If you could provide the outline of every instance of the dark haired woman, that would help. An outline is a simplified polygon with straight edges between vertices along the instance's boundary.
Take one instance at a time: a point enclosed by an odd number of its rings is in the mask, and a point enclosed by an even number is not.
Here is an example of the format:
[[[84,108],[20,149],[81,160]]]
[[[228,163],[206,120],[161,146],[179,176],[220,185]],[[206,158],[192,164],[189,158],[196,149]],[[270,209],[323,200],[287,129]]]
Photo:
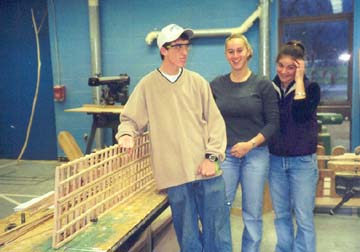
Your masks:
[[[315,197],[318,174],[316,155],[317,139],[317,125],[316,110],[320,100],[320,89],[318,83],[310,82],[305,73],[305,49],[300,41],[290,41],[280,49],[276,63],[277,74],[274,79],[273,83],[278,95],[278,102],[280,114],[280,128],[270,140],[269,147],[271,155],[270,160],[269,182],[273,206],[275,213],[275,225],[277,236],[276,252],[311,252],[316,251],[316,239],[313,215],[315,204]],[[294,212],[297,230],[295,232],[292,218]]]

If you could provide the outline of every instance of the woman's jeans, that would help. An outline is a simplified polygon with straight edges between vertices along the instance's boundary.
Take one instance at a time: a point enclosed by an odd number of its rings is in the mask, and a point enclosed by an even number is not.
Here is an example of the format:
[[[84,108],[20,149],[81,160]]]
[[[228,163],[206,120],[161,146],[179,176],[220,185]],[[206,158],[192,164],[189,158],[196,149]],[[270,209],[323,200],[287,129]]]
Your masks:
[[[277,236],[276,252],[312,252],[316,251],[316,239],[313,215],[313,211],[315,206],[316,188],[318,177],[318,172],[316,154],[292,157],[284,157],[271,155],[269,182],[273,207],[275,211],[275,225]],[[293,211],[295,215],[297,230],[295,235],[294,228],[292,217]]]
[[[262,237],[262,215],[263,199],[264,185],[268,175],[269,163],[269,152],[267,147],[259,147],[255,148],[241,158],[234,157],[230,154],[231,146],[226,148],[226,159],[221,165],[223,172],[223,176],[225,180],[227,201],[230,206],[234,200],[239,183],[241,185],[242,193],[242,215],[244,224],[244,228],[242,238],[242,252],[255,252],[260,251],[260,245]]]
[[[173,187],[168,188],[167,192],[172,214],[173,222],[178,242],[180,246],[181,252],[232,252],[232,246],[230,220],[230,211],[226,204],[225,193],[225,185],[222,176],[218,176],[210,179],[196,181]],[[199,218],[201,223],[202,229],[199,228]]]

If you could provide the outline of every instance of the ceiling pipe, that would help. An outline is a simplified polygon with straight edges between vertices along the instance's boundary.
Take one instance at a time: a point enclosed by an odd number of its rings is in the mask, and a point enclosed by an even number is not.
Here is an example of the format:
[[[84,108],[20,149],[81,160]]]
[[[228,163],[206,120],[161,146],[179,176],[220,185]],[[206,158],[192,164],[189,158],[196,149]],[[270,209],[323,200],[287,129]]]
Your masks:
[[[259,61],[260,73],[265,76],[269,77],[270,75],[270,51],[269,47],[270,43],[269,36],[269,21],[270,23],[269,16],[269,0],[260,0],[260,4],[262,7],[261,16],[260,14],[259,33],[259,42],[260,46],[259,55]]]
[[[194,34],[193,38],[200,37],[221,37],[228,36],[232,34],[240,33],[241,34],[246,32],[253,24],[257,18],[259,18],[262,11],[262,8],[260,4],[257,9],[248,17],[240,27],[231,28],[215,29],[205,29],[193,30]],[[152,31],[147,34],[145,41],[148,45],[151,45],[156,38],[157,40],[157,38],[159,31]]]
[[[99,0],[88,0],[89,16],[89,32],[90,38],[91,60],[91,76],[100,76],[102,71],[101,66],[101,47],[100,38],[99,15]],[[103,145],[103,129],[97,129],[95,137],[96,147],[97,149],[101,149]],[[93,87],[93,104],[100,104],[101,90],[99,86],[97,87]]]

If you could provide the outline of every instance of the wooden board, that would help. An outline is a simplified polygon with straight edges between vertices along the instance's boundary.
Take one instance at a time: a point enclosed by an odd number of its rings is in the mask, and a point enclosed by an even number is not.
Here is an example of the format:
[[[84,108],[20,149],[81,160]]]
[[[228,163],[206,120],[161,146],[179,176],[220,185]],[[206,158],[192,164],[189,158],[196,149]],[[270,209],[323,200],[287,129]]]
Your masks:
[[[358,179],[360,176],[360,172],[356,171],[339,171],[335,173],[336,176],[340,176],[349,178],[353,178],[356,177]]]
[[[264,190],[263,207],[263,213],[267,213],[272,211],[273,209],[271,199],[269,184],[267,183],[266,182]]]
[[[84,155],[73,137],[70,132],[66,131],[60,131],[59,135],[58,136],[58,141],[60,146],[63,150],[65,154],[70,161],[80,158]]]
[[[92,113],[109,113],[120,114],[123,112],[124,106],[122,105],[106,105],[88,104],[84,104],[83,106],[78,108],[66,109],[65,112],[73,112]]]
[[[1,234],[0,235],[0,245],[6,246],[20,237],[42,224],[48,220],[53,218],[53,212],[52,210],[48,210],[46,211],[38,213],[36,216],[30,216],[27,212],[23,212],[24,215],[25,213],[28,219],[26,223],[20,224],[18,221],[18,225],[14,228]]]
[[[316,207],[327,207],[331,208],[335,206],[340,202],[342,198],[340,197],[317,197],[316,200]],[[351,199],[345,203],[344,202],[343,208],[355,207],[358,208],[360,207],[360,198],[353,198]]]
[[[336,172],[344,171],[353,172],[358,171],[360,174],[360,162],[355,160],[330,160],[327,165],[328,169],[331,169],[335,171]]]
[[[337,195],[335,191],[335,172],[331,169],[319,169],[319,177],[317,187],[316,197],[337,197]]]
[[[320,160],[339,161],[343,160],[354,161],[360,161],[360,155],[357,155],[353,153],[346,153],[342,155],[317,155],[317,159]]]

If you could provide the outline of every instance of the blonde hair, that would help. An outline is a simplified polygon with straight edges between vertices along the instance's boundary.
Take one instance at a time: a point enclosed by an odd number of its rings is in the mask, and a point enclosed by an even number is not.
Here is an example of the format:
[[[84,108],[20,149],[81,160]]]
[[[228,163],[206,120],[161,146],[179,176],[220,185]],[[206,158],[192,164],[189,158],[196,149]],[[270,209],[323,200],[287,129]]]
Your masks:
[[[230,40],[235,39],[237,38],[242,40],[244,43],[247,49],[249,50],[250,54],[248,58],[248,61],[253,55],[253,50],[251,45],[248,41],[248,40],[244,35],[239,33],[234,33],[236,34],[231,34],[230,36],[226,38],[225,43],[225,50],[227,49],[227,45]]]

